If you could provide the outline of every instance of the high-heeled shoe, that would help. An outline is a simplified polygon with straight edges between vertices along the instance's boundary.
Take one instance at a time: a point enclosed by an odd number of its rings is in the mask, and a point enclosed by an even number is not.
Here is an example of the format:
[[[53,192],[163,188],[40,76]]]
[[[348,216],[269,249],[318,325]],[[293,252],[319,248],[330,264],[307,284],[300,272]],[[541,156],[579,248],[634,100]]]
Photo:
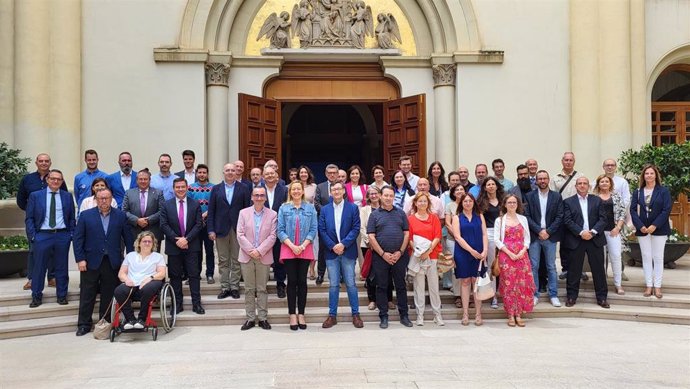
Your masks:
[[[292,320],[294,316],[296,322],[297,320],[296,315],[290,315],[290,324],[289,326],[291,331],[297,331],[298,329],[298,324],[292,324]]]
[[[484,323],[483,322],[481,314],[476,314],[475,319],[475,324],[476,326],[480,326]]]
[[[299,315],[298,318],[298,328],[302,330],[306,330],[307,327],[306,320],[305,320],[303,315]]]
[[[461,323],[463,326],[467,326],[469,325],[469,321],[468,314],[463,314],[462,321],[461,319]]]

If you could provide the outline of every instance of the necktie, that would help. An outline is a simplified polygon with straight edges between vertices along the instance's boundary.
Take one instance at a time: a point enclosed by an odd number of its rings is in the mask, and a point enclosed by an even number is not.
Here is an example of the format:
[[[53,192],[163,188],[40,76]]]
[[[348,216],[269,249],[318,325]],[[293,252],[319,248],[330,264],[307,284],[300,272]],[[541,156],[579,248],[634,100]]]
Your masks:
[[[53,229],[56,225],[56,202],[55,195],[56,197],[56,192],[51,192],[50,208],[49,215],[49,227]]]
[[[178,221],[180,228],[180,236],[184,237],[185,236],[185,232],[184,213],[184,201],[180,199],[179,204],[178,217]]]
[[[143,217],[145,216],[146,206],[146,199],[145,195],[146,191],[142,190],[140,193],[140,206],[141,216]]]

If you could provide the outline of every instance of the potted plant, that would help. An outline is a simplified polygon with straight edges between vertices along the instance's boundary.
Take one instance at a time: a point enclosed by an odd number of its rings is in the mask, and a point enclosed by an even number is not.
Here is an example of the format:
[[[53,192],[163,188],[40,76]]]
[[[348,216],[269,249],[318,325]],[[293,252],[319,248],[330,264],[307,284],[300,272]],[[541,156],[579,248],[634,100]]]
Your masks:
[[[653,163],[658,167],[664,184],[669,190],[672,198],[677,201],[681,195],[690,197],[690,141],[682,144],[667,144],[660,146],[655,146],[648,144],[637,150],[628,150],[623,152],[619,159],[619,171],[629,181],[631,190],[639,188],[639,175],[643,166],[648,163]],[[690,243],[687,236],[676,229],[672,229],[672,233],[666,243],[664,257],[665,266],[669,268],[675,268],[675,261],[684,255],[690,248]],[[624,251],[629,250],[625,253],[628,258],[628,264],[641,263],[641,256],[638,243],[634,235],[625,234]]]
[[[18,235],[14,236],[4,237],[0,236],[0,276],[8,276],[18,273],[22,277],[26,276],[29,247],[27,238],[24,236]]]

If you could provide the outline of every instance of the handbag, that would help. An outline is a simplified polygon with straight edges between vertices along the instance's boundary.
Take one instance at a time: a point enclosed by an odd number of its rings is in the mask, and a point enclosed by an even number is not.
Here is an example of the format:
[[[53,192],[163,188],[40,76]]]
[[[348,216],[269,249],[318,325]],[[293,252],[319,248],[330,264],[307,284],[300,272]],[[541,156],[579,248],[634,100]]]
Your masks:
[[[443,274],[456,268],[455,260],[452,255],[448,254],[440,253],[437,260],[437,271],[440,278],[444,275]]]
[[[490,299],[495,296],[495,289],[493,281],[490,278],[489,274],[485,271],[483,275],[476,278],[474,286],[474,291],[475,299],[481,301]],[[483,261],[480,261],[478,271],[481,273]]]
[[[111,303],[105,313],[95,325],[94,327],[93,334],[94,338],[98,340],[106,340],[110,338],[110,332],[112,328],[112,324],[105,320],[113,304]],[[118,314],[123,306],[124,306],[131,296],[134,288],[132,287],[126,300],[119,307],[115,312],[114,316]]]
[[[494,278],[497,277],[499,277],[500,273],[500,266],[498,256],[498,252],[492,264],[491,269],[491,273]]]
[[[368,249],[365,254],[364,257],[363,263],[361,269],[361,277],[367,279],[370,272],[372,260],[372,249]]]

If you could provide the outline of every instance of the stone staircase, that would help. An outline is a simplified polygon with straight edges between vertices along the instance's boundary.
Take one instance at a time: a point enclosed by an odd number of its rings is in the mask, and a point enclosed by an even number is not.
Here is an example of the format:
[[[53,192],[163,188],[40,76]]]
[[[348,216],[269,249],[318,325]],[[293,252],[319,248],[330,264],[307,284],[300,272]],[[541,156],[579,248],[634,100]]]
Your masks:
[[[615,294],[612,282],[609,276],[609,300],[612,309],[603,309],[596,305],[592,281],[583,282],[577,305],[570,308],[564,307],[556,308],[551,306],[547,297],[543,297],[528,318],[533,319],[559,317],[574,317],[690,325],[690,255],[686,255],[675,270],[666,270],[662,299],[642,296],[643,287],[641,269],[627,267],[626,272],[632,281],[623,283],[627,294],[620,296]],[[79,297],[77,272],[71,272],[70,291],[68,297],[69,305],[61,306],[55,302],[55,289],[46,287],[42,306],[33,309],[28,308],[31,292],[20,290],[24,280],[18,278],[0,279],[0,339],[12,338],[75,331]],[[184,312],[177,316],[177,326],[228,325],[238,327],[245,321],[244,306],[244,293],[238,301],[231,298],[219,300],[215,297],[220,291],[220,284],[209,285],[202,281],[202,303],[206,310],[206,315],[195,315],[191,309],[191,300],[185,285]],[[328,315],[328,281],[317,287],[313,281],[309,281],[309,288],[306,317],[309,325],[319,326]],[[287,300],[276,298],[275,284],[272,280],[269,284],[269,321],[273,324],[288,324]],[[457,325],[462,311],[455,307],[451,292],[442,290],[442,315],[449,325]],[[360,312],[362,320],[370,326],[378,322],[378,310],[367,310],[368,299],[362,282],[358,281]],[[340,293],[338,321],[347,326],[350,321],[350,309],[343,286]],[[481,312],[485,320],[506,319],[501,305],[497,310],[492,309],[485,303]],[[564,303],[565,287],[564,281],[559,281],[559,295]],[[424,317],[430,325],[433,315],[428,304]],[[397,312],[389,311],[391,321],[398,320]],[[411,308],[410,316],[413,321],[417,316]],[[412,304],[411,291],[408,295],[408,304]],[[159,313],[155,310],[153,319],[159,319]]]

